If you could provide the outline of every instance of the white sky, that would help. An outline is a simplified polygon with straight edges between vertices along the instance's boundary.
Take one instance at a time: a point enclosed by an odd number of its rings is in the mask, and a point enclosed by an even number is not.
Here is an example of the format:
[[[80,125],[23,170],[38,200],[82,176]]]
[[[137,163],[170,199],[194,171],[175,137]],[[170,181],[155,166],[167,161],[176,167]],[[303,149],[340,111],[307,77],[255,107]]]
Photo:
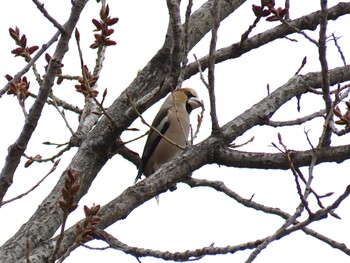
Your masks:
[[[180,251],[208,246],[213,243],[217,246],[234,245],[270,235],[284,222],[278,218],[248,209],[210,189],[192,189],[180,183],[177,191],[161,194],[159,207],[154,199],[133,211],[127,218],[108,228],[118,239],[132,246],[161,250]],[[292,35],[299,43],[282,40],[276,41],[239,58],[216,66],[216,81],[219,124],[224,124],[266,96],[266,83],[274,90],[291,78],[299,67],[304,56],[309,60],[301,74],[319,70],[317,49],[302,37]],[[115,32],[111,37],[119,44],[108,49],[104,68],[99,81],[100,95],[106,87],[109,92],[105,105],[109,105],[130,82],[162,45],[167,26],[168,12],[164,1],[115,1],[109,1],[111,15],[119,17],[120,21],[114,26]],[[299,201],[291,172],[234,169],[209,165],[194,173],[194,177],[223,181],[234,191],[247,198],[254,194],[254,201],[293,213]],[[56,31],[50,23],[46,21],[31,1],[13,0],[4,2],[0,11],[0,35],[2,40],[0,73],[14,75],[25,65],[22,59],[13,57],[10,51],[15,48],[13,40],[8,36],[8,28],[18,26],[27,37],[29,45],[41,45],[47,42]],[[255,262],[349,262],[349,257],[312,238],[300,233],[295,233],[290,236],[272,244],[258,256]],[[82,199],[79,207],[69,218],[70,225],[83,216],[82,205],[105,204],[132,184],[137,172],[135,167],[116,155],[103,169],[95,181],[87,196]],[[0,208],[0,243],[5,242],[30,217],[42,200],[50,191],[74,154],[74,149],[63,157],[57,170],[35,192],[20,200]],[[277,152],[270,144],[277,141],[277,132],[281,133],[287,146],[295,150],[308,148],[303,129],[309,129],[312,142],[316,145],[320,134],[319,121],[314,121],[292,129],[255,128],[238,139],[237,143],[243,143],[255,135],[255,141],[241,150]],[[26,153],[33,156],[39,154],[46,158],[57,152],[57,148],[41,145],[43,141],[62,143],[67,141],[70,135],[58,113],[51,107],[45,107],[43,115]],[[0,139],[0,166],[2,167],[7,151],[7,147],[15,141],[22,127],[24,118],[15,98],[11,96],[3,96],[0,101],[1,122],[3,126]],[[335,192],[335,198],[343,191],[350,181],[344,170],[350,166],[348,162],[339,167],[334,164],[323,164],[314,169],[315,178],[313,188],[319,193]],[[250,6],[261,1],[248,1],[240,10],[220,25],[218,46],[222,47],[236,42],[254,19]],[[340,242],[350,243],[349,235],[350,225],[349,201],[345,201],[337,211],[343,220],[330,219],[312,224],[312,228]],[[5,199],[10,198],[27,190],[48,172],[53,164],[35,164],[25,170],[22,163],[14,178],[14,182]],[[93,39],[91,19],[98,17],[99,5],[94,1],[89,1],[78,26],[82,39],[85,62],[92,70],[96,53],[88,48]],[[108,262],[137,262],[135,258],[114,250],[100,251],[90,251],[86,249],[77,249],[65,263],[80,262],[84,260]],[[310,102],[310,96],[303,96],[301,102],[301,113],[297,113],[295,99],[274,116],[274,120],[287,120],[302,116],[320,109],[323,105],[321,97]],[[183,84],[195,88],[206,103],[207,109],[202,130],[197,143],[210,135],[210,125],[208,95],[197,74],[196,75]],[[70,0],[43,1],[48,12],[63,24],[69,16]],[[349,42],[348,27],[349,19],[343,19],[336,23],[330,22],[328,32],[343,36],[339,41],[347,59]],[[75,92],[74,84],[67,81],[63,85],[54,87],[54,94],[63,99],[68,98],[82,107],[83,97]],[[79,74],[79,60],[74,39],[64,60],[64,73]],[[319,0],[292,1],[291,17],[295,18],[308,13],[318,8]],[[203,263],[222,262],[243,262],[248,258],[250,251],[216,257],[205,257],[197,262]],[[343,65],[332,43],[328,47],[330,68]],[[207,53],[209,35],[193,49],[199,58]],[[123,139],[129,139],[145,132],[147,128],[137,120],[132,126],[142,129],[138,132],[125,133]],[[253,35],[277,24],[262,21],[254,31]],[[128,145],[132,149],[142,154],[144,139]],[[150,122],[158,109],[158,103],[143,115]],[[71,125],[76,128],[77,117],[66,112]],[[39,88],[30,72],[31,89],[34,93]],[[153,258],[141,258],[143,263],[162,262]],[[38,62],[38,68],[41,74],[46,63],[43,59]],[[6,84],[5,78],[0,78],[1,88]],[[194,10],[204,1],[195,1]],[[283,5],[284,1],[276,0],[277,7]],[[307,32],[316,39],[318,32]],[[33,100],[28,99],[27,104],[28,110]],[[326,205],[332,201],[333,197],[324,201]],[[339,1],[329,1],[330,7]],[[193,61],[192,52],[188,58]]]

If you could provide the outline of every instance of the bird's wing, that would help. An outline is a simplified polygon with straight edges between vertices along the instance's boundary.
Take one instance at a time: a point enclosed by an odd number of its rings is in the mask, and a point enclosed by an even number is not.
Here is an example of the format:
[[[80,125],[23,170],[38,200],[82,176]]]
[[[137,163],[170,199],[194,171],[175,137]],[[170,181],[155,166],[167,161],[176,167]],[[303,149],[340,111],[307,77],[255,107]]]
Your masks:
[[[147,163],[150,157],[156,148],[162,138],[157,132],[152,129],[151,129],[148,136],[142,156],[141,163],[135,182],[141,178],[142,174]],[[152,127],[156,128],[162,135],[164,135],[168,129],[170,125],[169,121],[168,120],[168,110],[164,110],[164,111],[158,113],[155,118],[152,124]]]

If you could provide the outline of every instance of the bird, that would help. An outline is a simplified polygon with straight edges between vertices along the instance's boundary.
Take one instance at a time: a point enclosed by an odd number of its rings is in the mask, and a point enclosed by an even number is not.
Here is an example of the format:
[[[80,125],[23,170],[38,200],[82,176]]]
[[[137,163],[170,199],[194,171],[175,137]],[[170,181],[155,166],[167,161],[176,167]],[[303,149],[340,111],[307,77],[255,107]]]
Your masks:
[[[190,114],[195,108],[204,107],[203,101],[199,99],[197,92],[191,88],[178,88],[168,95],[164,102],[161,106],[152,123],[152,127],[149,132],[148,135],[143,152],[137,175],[135,179],[135,183],[140,179],[143,173],[147,177],[154,173],[164,164],[172,160],[179,155],[186,146],[190,130]],[[176,186],[170,188],[170,190],[175,190]]]

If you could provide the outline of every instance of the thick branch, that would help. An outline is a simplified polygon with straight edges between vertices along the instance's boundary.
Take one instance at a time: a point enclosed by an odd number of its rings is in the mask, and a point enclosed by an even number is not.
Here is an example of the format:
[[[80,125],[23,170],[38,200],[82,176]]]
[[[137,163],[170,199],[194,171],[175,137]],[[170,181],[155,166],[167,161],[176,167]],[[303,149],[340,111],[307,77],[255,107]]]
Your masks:
[[[283,38],[291,34],[295,33],[292,27],[296,27],[301,30],[315,30],[319,24],[321,11],[318,11],[294,20],[290,22],[291,27],[284,24],[282,24],[264,32],[256,35],[247,39],[241,46],[240,42],[236,43],[224,48],[217,50],[216,55],[216,63],[219,63],[229,59],[240,57],[243,54],[260,47],[268,43],[275,41],[276,39]],[[333,7],[328,10],[327,20],[335,20],[341,16],[345,15],[350,13],[350,3],[346,3],[342,2]],[[198,62],[192,62],[187,66],[186,71],[185,78],[187,79],[194,75],[198,73]],[[203,71],[208,67],[209,61],[209,56],[206,56],[198,60],[201,66]]]
[[[302,94],[307,91],[309,86],[314,87],[321,87],[322,83],[322,79],[320,71],[313,73],[309,73],[304,76],[296,76],[290,79],[287,83],[276,90],[264,99],[256,104],[239,116],[222,127],[222,134],[226,143],[228,144],[246,131],[253,127],[253,126],[265,124],[276,111],[286,102],[294,97]],[[340,67],[329,71],[330,77],[330,84],[333,85],[343,82],[350,79],[350,66],[346,66],[344,67]]]
[[[218,164],[232,167],[266,169],[281,169],[285,170],[290,169],[290,165],[284,153],[257,153],[236,151],[222,146],[220,149],[216,150],[213,162]],[[350,145],[345,145],[343,146],[329,147],[315,150],[315,154],[317,158],[317,164],[328,162],[333,162],[340,163],[350,159]],[[306,151],[294,151],[290,153],[294,164],[299,167],[305,166],[309,166],[312,158],[313,150],[308,150]]]
[[[183,41],[184,33],[183,35],[183,30],[181,22],[180,7],[180,1],[176,0],[167,0],[167,2],[169,13],[169,28],[171,28],[172,39],[171,60],[170,77],[172,86],[174,87],[178,86],[176,82],[178,78],[178,74],[181,67],[181,61],[183,57],[184,52]]]

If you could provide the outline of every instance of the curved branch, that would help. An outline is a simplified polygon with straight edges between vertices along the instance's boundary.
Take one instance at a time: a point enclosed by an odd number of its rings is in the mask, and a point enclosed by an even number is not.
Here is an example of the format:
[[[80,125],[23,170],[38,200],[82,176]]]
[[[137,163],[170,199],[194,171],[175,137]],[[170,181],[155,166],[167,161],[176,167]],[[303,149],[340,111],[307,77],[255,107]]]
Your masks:
[[[266,123],[266,125],[273,127],[291,126],[296,125],[300,125],[304,123],[312,120],[316,118],[324,116],[324,114],[327,112],[323,109],[318,111],[300,118],[294,119],[296,120],[282,121],[276,121],[268,120]]]
[[[187,184],[191,187],[210,187],[214,189],[219,192],[223,193],[229,197],[235,200],[246,207],[250,208],[270,214],[278,216],[286,220],[292,216],[290,214],[283,211],[278,208],[269,207],[255,202],[249,199],[243,198],[239,195],[231,190],[227,187],[226,187],[224,183],[219,181],[211,181],[202,179],[190,178],[183,182]],[[339,249],[339,250],[348,255],[350,255],[350,249],[344,244],[331,239],[330,238],[319,233],[307,227],[303,227],[301,230],[306,234],[311,236],[327,244],[333,248]],[[296,221],[292,224],[297,224],[300,222]]]
[[[179,261],[180,262],[197,260],[205,256],[210,255],[226,254],[230,253],[233,254],[237,252],[255,248],[264,240],[257,240],[244,243],[237,245],[228,246],[222,247],[215,247],[213,244],[206,247],[195,249],[197,250],[188,250],[184,252],[177,252],[173,253],[168,251],[163,251],[148,249],[141,248],[129,246],[111,235],[105,231],[97,230],[96,235],[97,239],[100,239],[106,242],[111,248],[120,250],[127,254],[132,255],[136,257],[150,257],[159,258],[165,260]]]
[[[321,11],[318,11],[294,20],[289,23],[291,26],[286,25],[282,24],[266,31],[249,38],[241,44],[240,42],[236,43],[224,48],[222,48],[216,51],[216,63],[219,63],[229,59],[240,57],[243,54],[260,47],[277,39],[286,37],[287,35],[295,33],[293,26],[301,30],[315,30],[320,23],[320,19]],[[333,7],[328,10],[327,20],[335,20],[341,16],[348,14],[350,14],[350,3],[344,3],[342,2]],[[205,56],[196,62],[193,62],[188,65],[186,69],[185,78],[187,79],[194,75],[198,73],[198,62],[199,62],[201,66],[203,71],[208,67],[209,63],[209,56]]]

